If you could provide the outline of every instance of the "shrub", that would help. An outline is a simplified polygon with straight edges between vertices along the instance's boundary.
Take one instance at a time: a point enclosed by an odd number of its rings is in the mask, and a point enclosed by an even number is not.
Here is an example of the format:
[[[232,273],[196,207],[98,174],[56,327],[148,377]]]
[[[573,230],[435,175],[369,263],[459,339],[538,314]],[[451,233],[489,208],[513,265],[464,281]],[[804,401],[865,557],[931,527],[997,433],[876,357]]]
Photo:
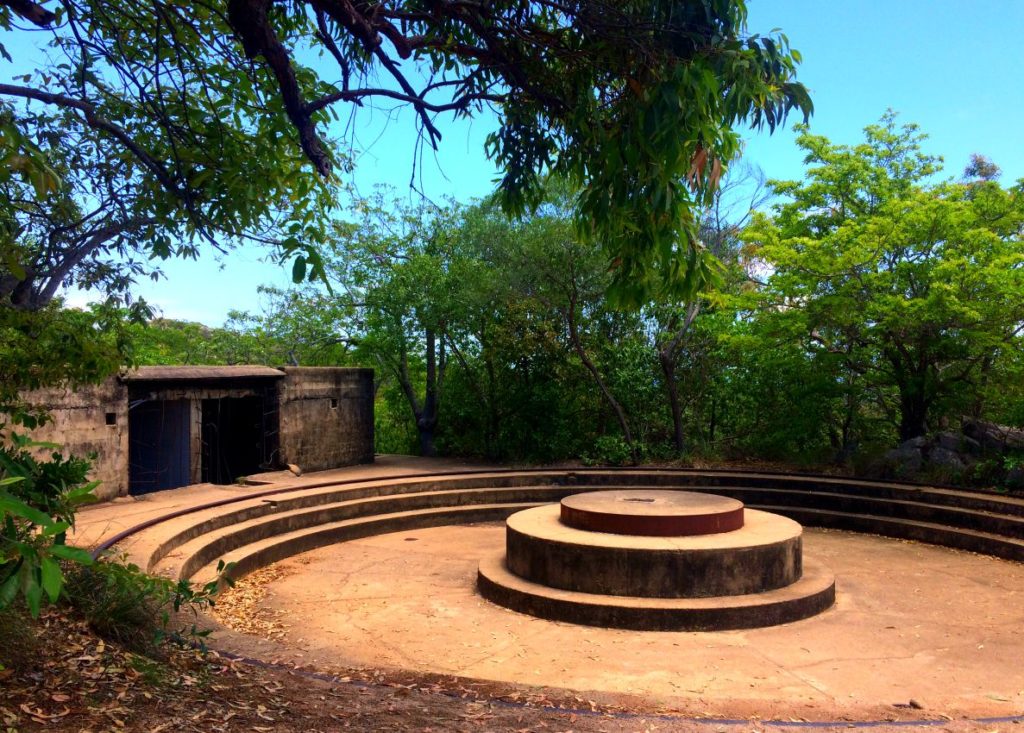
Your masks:
[[[222,563],[218,564],[219,578],[197,589],[187,580],[173,581],[169,579],[144,573],[140,568],[123,558],[100,558],[90,566],[77,567],[68,577],[67,601],[82,615],[96,633],[131,650],[152,656],[158,653],[161,645],[168,641],[196,644],[205,649],[204,640],[210,631],[198,629],[196,622],[199,611],[212,606],[221,580],[229,568]],[[183,623],[178,614],[185,610],[189,616]]]
[[[86,551],[65,545],[66,532],[73,526],[75,512],[80,505],[97,500],[93,492],[97,484],[85,481],[91,463],[82,459],[63,457],[52,444],[38,443],[15,433],[6,436],[0,432],[0,609],[10,608],[19,595],[23,596],[32,616],[38,616],[44,594],[54,603],[60,596],[64,583],[61,560],[89,565],[91,558]],[[39,460],[32,454],[32,449],[55,449],[48,460]]]
[[[603,465],[620,466],[632,463],[632,455],[629,444],[621,437],[616,435],[605,435],[597,438],[594,442],[593,451],[584,456],[584,462],[589,465]],[[641,447],[638,446],[638,453]]]

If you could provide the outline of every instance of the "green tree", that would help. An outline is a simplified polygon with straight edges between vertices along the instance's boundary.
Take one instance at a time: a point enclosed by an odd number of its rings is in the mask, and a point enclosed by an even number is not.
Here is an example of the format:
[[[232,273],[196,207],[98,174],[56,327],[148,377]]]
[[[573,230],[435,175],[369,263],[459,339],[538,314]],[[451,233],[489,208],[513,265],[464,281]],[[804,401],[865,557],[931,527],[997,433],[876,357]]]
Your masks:
[[[902,440],[924,434],[939,416],[969,411],[992,364],[1021,349],[1024,325],[1024,185],[1005,190],[992,180],[929,183],[941,161],[921,152],[922,136],[914,125],[898,125],[892,112],[865,130],[865,142],[856,146],[837,145],[804,129],[798,139],[809,166],[804,181],[772,182],[774,192],[784,198],[771,215],[760,215],[743,235],[772,270],[760,308],[774,318],[786,318],[794,330],[802,333],[810,354],[830,355],[843,366],[836,380],[870,396],[874,405],[890,418]]]
[[[291,151],[299,151],[325,176],[340,163],[323,133],[337,104],[400,103],[414,108],[427,142],[437,142],[436,114],[472,115],[489,106],[498,116],[499,128],[489,139],[489,152],[504,170],[501,186],[509,210],[523,211],[542,201],[544,173],[552,171],[581,186],[577,206],[581,230],[604,249],[621,296],[637,302],[649,287],[686,288],[696,241],[692,210],[713,191],[724,165],[738,152],[740,123],[775,128],[791,110],[812,111],[807,92],[794,78],[799,56],[781,33],[748,34],[743,0],[703,0],[555,3],[522,0],[482,3],[345,3],[321,0],[281,3],[270,0],[231,0],[225,4],[68,0],[55,13],[30,0],[0,1],[0,27],[12,31],[15,18],[51,30],[56,60],[23,84],[0,84],[0,98],[24,100],[58,110],[63,123],[93,132],[107,149],[104,159],[123,161],[142,172],[144,199],[159,217],[177,220],[188,234],[248,230],[267,217],[269,209],[314,189]],[[275,239],[303,267],[316,250],[305,237]]]

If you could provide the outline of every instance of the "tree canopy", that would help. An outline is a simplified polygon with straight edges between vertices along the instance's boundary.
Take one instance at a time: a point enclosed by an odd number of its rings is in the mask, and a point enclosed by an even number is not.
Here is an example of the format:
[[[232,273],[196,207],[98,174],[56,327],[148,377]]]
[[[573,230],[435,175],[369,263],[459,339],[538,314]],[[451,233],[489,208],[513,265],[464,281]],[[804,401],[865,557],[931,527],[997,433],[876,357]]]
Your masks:
[[[929,177],[940,169],[940,161],[921,152],[922,137],[914,125],[899,125],[891,112],[865,130],[865,142],[856,146],[838,145],[805,130],[798,139],[809,167],[804,181],[772,182],[773,191],[785,198],[772,215],[761,214],[743,236],[773,270],[759,306],[771,317],[803,334],[808,349],[841,365],[841,379],[852,389],[857,387],[893,420],[904,440],[925,434],[934,424],[933,413],[972,412],[972,401],[1000,355],[1021,350],[1024,323],[1024,187],[1005,188],[983,176],[974,181],[930,183]]]
[[[581,233],[604,249],[620,296],[636,305],[650,288],[695,289],[700,251],[692,211],[712,193],[724,167],[739,151],[738,125],[777,127],[794,108],[807,117],[812,107],[805,88],[793,79],[799,56],[782,33],[748,34],[743,0],[632,0],[628,2],[380,2],[231,0],[225,4],[67,0],[50,10],[30,0],[1,0],[0,28],[47,28],[51,34],[50,60],[20,84],[0,84],[9,119],[16,102],[30,100],[12,119],[30,139],[57,125],[98,148],[97,165],[121,166],[116,176],[138,194],[130,221],[169,223],[171,231],[147,230],[143,238],[157,255],[165,255],[190,237],[259,236],[296,256],[296,274],[318,274],[319,217],[326,202],[308,195],[318,187],[304,172],[304,160],[325,177],[343,163],[327,127],[339,104],[401,103],[414,108],[428,144],[441,137],[439,114],[472,115],[487,107],[497,113],[498,126],[487,147],[503,171],[501,188],[507,210],[521,214],[541,201],[543,176],[553,171],[580,187],[576,207]],[[290,219],[284,231],[265,231],[284,217]]]

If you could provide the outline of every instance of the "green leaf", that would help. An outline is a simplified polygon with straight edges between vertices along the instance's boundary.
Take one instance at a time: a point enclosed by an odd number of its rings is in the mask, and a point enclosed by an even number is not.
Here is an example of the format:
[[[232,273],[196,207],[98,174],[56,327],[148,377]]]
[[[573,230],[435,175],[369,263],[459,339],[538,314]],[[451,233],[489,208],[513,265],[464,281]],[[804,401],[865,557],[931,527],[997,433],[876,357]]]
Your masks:
[[[305,257],[300,255],[295,259],[292,270],[292,280],[296,283],[301,283],[305,278],[307,265]]]
[[[0,609],[6,608],[14,601],[18,588],[19,575],[17,571],[17,565],[11,569],[11,574],[0,586]]]
[[[28,580],[23,585],[23,591],[30,613],[33,618],[37,618],[40,614],[43,589],[35,579],[36,578],[30,576]]]
[[[54,523],[52,518],[48,515],[36,509],[21,501],[9,496],[0,495],[0,513],[6,513],[23,518],[35,524],[43,527],[47,527]]]
[[[56,557],[86,565],[92,564],[93,559],[90,553],[83,549],[66,545],[55,545],[49,548],[50,554]]]
[[[59,521],[43,529],[40,535],[47,537],[52,537],[66,531],[71,525],[65,521]]]
[[[47,556],[42,556],[40,565],[42,586],[53,603],[58,599],[63,583],[63,576],[59,565],[51,558]]]

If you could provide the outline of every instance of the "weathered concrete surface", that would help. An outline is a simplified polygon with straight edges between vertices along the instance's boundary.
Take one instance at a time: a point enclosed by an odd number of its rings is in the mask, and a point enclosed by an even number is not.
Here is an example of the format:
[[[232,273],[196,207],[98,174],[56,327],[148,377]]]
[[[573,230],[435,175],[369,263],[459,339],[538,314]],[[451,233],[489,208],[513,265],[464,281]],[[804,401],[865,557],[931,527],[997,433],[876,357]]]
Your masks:
[[[803,558],[804,572],[799,580],[782,588],[750,594],[709,597],[677,598],[600,595],[552,588],[525,580],[507,570],[503,553],[497,553],[482,558],[478,573],[478,590],[483,597],[504,607],[544,619],[601,627],[653,631],[715,631],[733,629],[759,628],[801,620],[822,612],[833,605],[835,597],[835,578],[828,568],[810,558]],[[598,565],[591,568],[591,574],[599,574],[604,570]]]
[[[54,387],[24,393],[25,401],[47,409],[54,419],[31,435],[34,439],[61,444],[65,453],[83,456],[95,454],[90,478],[102,482],[96,493],[103,501],[129,494],[129,400],[187,400],[191,403],[192,423],[189,429],[189,474],[193,483],[202,480],[202,400],[265,395],[265,409],[278,412],[276,420],[264,433],[266,466],[294,464],[306,472],[374,462],[373,370],[352,368],[288,368],[203,366],[199,367],[145,367],[121,376],[112,376],[99,385],[87,385],[74,390]],[[280,389],[263,390],[280,377]]]
[[[75,390],[55,387],[23,393],[26,402],[48,409],[52,420],[30,434],[35,441],[59,443],[64,454],[84,457],[95,453],[90,478],[102,482],[95,493],[103,500],[128,493],[128,387],[114,377],[98,385],[85,385]],[[41,450],[40,454],[48,454],[53,450]]]
[[[224,485],[203,484],[135,496],[127,496],[83,508],[77,513],[76,526],[70,540],[75,545],[91,548],[129,528],[154,518],[199,505],[275,489],[288,490],[333,480],[341,481],[386,476],[402,476],[465,469],[483,469],[481,465],[446,459],[430,459],[400,455],[380,455],[374,464],[352,466],[295,477],[290,471],[279,471],[249,477],[253,483]],[[165,538],[161,532],[132,536],[119,544],[119,548],[144,567],[149,552]]]
[[[305,473],[347,465],[373,462],[374,456],[373,369],[314,367],[285,367],[285,377],[280,386],[280,463],[298,465]]]
[[[580,493],[561,500],[560,518],[563,524],[577,529],[630,535],[675,536],[713,534],[738,530],[743,526],[744,508],[742,501],[713,494],[675,490],[649,490],[639,489]]]
[[[732,715],[795,720],[858,720],[903,715],[911,698],[924,706],[914,717],[1005,716],[1024,712],[1024,633],[1024,564],[919,544],[841,532],[805,531],[806,549],[837,572],[839,594],[836,607],[816,617],[793,624],[750,631],[699,633],[608,630],[540,620],[503,609],[481,599],[474,590],[477,559],[502,547],[502,524],[416,530],[364,539],[302,555],[278,564],[284,576],[266,586],[265,608],[284,624],[287,636],[282,644],[224,630],[213,644],[252,655],[329,669],[347,666],[394,667],[526,684],[571,688],[589,696],[639,695],[660,709],[728,717]]]
[[[507,567],[518,576],[549,587],[596,594],[672,598],[690,598],[755,593],[784,587],[799,580],[801,572],[801,525],[783,516],[747,509],[743,528],[730,532],[679,537],[633,536],[585,531],[566,526],[559,519],[559,505],[549,505],[520,512],[508,518],[506,538]]]

